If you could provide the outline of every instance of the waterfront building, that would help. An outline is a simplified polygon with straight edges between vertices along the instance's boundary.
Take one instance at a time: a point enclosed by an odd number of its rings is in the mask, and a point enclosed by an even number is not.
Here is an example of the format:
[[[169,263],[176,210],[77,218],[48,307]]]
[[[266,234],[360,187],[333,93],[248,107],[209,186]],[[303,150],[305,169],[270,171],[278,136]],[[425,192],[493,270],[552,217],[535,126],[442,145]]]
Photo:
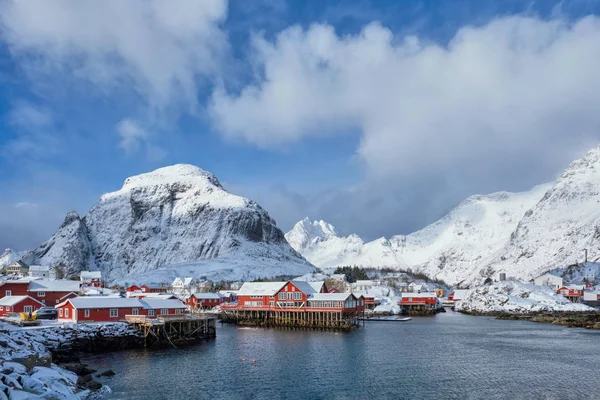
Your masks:
[[[20,279],[16,280],[12,280],[4,281],[0,282],[0,298],[8,296],[18,296],[29,295],[29,292],[28,292],[30,280],[28,279]]]
[[[4,272],[7,274],[12,274],[26,276],[29,274],[29,265],[19,260],[12,263],[4,267]]]
[[[0,316],[4,316],[11,313],[18,313],[25,312],[23,313],[33,312],[45,306],[39,301],[30,296],[24,295],[22,296],[6,296],[0,299]]]
[[[225,297],[218,293],[204,292],[194,293],[186,297],[185,304],[192,309],[203,308],[212,308],[221,304],[224,302]]]
[[[222,295],[224,299],[224,302],[231,303],[237,302],[238,300],[238,290],[220,290],[218,293]]]
[[[186,307],[181,301],[174,299],[148,298],[141,299],[129,298],[105,297],[98,298],[90,297],[79,297],[69,299],[56,306],[58,310],[58,320],[66,322],[114,322],[124,320],[126,315],[143,315],[152,318],[156,317],[181,316],[184,314]]]
[[[600,303],[600,292],[593,291],[584,291],[583,296],[583,303],[591,307],[597,307]]]
[[[174,293],[186,293],[191,294],[193,289],[196,284],[196,280],[192,277],[184,277],[186,278],[176,277],[171,286]]]

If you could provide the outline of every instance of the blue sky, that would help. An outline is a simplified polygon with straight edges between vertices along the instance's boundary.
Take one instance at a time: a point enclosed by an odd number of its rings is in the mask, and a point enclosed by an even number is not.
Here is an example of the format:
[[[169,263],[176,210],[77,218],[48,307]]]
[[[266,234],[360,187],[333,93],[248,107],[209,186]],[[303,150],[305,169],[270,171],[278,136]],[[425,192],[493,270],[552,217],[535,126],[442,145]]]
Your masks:
[[[214,173],[230,191],[258,200],[286,231],[303,216],[331,221],[343,235],[356,232],[366,239],[411,232],[435,220],[469,195],[500,190],[519,191],[552,179],[571,161],[599,142],[600,121],[596,111],[600,98],[596,65],[600,66],[598,1],[321,1],[240,1],[178,2],[176,7],[149,1],[106,2],[49,1],[33,6],[10,0],[0,0],[0,24],[0,246],[26,250],[49,238],[69,209],[84,214],[104,192],[118,189],[126,177],[175,163],[192,163]]]

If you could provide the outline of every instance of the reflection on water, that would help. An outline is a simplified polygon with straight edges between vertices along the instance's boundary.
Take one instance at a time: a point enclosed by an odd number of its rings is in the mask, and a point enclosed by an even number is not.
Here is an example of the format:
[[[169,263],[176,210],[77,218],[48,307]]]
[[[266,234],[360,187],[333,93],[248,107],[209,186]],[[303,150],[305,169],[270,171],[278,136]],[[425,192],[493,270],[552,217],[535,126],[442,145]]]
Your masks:
[[[425,399],[482,398],[490,399],[521,398],[534,399],[593,398],[600,395],[600,384],[598,380],[598,351],[600,347],[600,332],[566,328],[520,321],[499,321],[489,318],[447,313],[428,318],[415,318],[410,322],[368,322],[367,326],[351,333],[257,328],[241,328],[226,325],[218,329],[216,339],[188,348],[123,352],[91,357],[85,361],[101,371],[112,368],[118,375],[102,380],[114,389],[114,399],[356,399],[399,398]]]

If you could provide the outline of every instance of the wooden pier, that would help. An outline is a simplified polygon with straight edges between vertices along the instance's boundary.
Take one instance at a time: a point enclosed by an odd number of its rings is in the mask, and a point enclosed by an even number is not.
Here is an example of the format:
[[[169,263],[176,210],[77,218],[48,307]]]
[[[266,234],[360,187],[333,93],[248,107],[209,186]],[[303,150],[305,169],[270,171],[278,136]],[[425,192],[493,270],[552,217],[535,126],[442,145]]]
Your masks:
[[[228,323],[235,323],[243,325],[266,326],[279,326],[309,328],[338,329],[349,329],[360,326],[360,320],[363,316],[363,312],[354,312],[350,313],[346,312],[323,311],[306,309],[294,310],[270,310],[225,309],[221,309],[221,322]]]
[[[190,315],[170,315],[166,316],[150,317],[142,315],[125,315],[126,322],[138,328],[144,337],[144,346],[169,343],[174,346],[178,343],[187,342],[204,339],[216,336],[216,317],[208,315]]]

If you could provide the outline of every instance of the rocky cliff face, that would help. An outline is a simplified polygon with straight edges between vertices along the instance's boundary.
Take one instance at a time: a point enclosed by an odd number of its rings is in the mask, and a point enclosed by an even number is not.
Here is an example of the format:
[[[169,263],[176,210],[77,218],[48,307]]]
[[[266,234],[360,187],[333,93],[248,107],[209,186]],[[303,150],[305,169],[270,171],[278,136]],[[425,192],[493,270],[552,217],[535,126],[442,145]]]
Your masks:
[[[29,261],[45,265],[65,264],[70,274],[89,268],[102,270],[108,280],[141,279],[167,280],[178,274],[220,279],[267,276],[282,274],[305,274],[314,268],[289,246],[280,230],[266,212],[255,202],[229,193],[223,188],[215,176],[199,168],[189,165],[176,165],[126,179],[121,190],[103,195],[98,203],[82,219],[73,213],[68,215],[56,234],[28,256]]]

